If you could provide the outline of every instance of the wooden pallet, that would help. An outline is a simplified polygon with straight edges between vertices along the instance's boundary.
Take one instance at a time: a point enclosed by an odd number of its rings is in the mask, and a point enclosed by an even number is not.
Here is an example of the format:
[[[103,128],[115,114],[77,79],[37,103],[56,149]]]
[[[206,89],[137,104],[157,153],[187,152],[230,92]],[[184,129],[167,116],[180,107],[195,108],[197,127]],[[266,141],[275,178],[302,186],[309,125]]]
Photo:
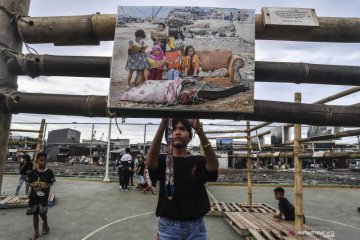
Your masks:
[[[211,205],[210,210],[207,215],[212,216],[224,216],[225,211],[226,212],[252,212],[269,213],[274,214],[277,210],[267,204],[261,203],[256,203],[252,205],[244,204],[246,203],[225,202],[212,202]]]
[[[19,195],[17,196],[0,196],[0,209],[17,208],[24,208],[28,206],[28,204],[29,200],[27,195]],[[48,200],[48,206],[53,206],[55,203],[55,196],[54,194],[50,194]]]
[[[282,240],[295,239],[294,222],[288,221],[283,221],[279,222],[273,217],[273,213],[255,212],[224,212],[223,218],[231,225],[233,229],[237,232],[243,237],[252,237],[257,240]],[[302,238],[303,239],[315,240],[324,239],[323,237],[318,237],[314,235],[309,235]],[[312,229],[305,224],[303,230],[311,231]]]

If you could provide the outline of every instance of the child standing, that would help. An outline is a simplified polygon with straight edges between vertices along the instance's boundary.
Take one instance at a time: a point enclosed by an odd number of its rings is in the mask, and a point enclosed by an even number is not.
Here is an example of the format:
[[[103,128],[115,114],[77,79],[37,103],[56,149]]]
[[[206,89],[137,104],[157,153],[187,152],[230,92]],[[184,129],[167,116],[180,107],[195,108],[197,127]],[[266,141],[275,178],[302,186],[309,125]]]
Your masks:
[[[191,46],[191,45],[187,45],[185,49],[184,55],[182,58],[182,72],[184,75],[185,76],[195,76],[198,74],[200,66],[200,58],[196,55],[194,47]]]
[[[26,154],[22,156],[18,156],[17,159],[21,159],[20,162],[20,176],[18,184],[16,190],[16,197],[19,193],[19,191],[22,185],[25,180],[27,174],[32,171],[33,166],[30,156],[27,154]],[[25,182],[26,190],[26,196],[28,193],[29,186],[27,182]]]
[[[128,52],[128,57],[125,69],[129,71],[128,78],[128,85],[130,86],[131,79],[134,71],[137,71],[142,73],[142,82],[146,81],[148,76],[148,70],[147,70],[149,66],[147,62],[147,59],[145,51],[148,46],[146,45],[144,40],[146,37],[145,32],[142,30],[137,30],[135,33],[135,39],[128,42],[129,43]]]
[[[162,80],[162,76],[164,63],[164,53],[160,45],[154,45],[152,49],[152,54],[150,54],[149,58],[155,61],[153,66],[151,66],[149,78],[151,80]]]
[[[26,214],[29,215],[33,215],[33,220],[34,232],[29,239],[37,239],[39,236],[39,214],[43,222],[42,229],[42,234],[47,234],[50,230],[47,219],[48,199],[51,187],[55,181],[55,177],[51,169],[46,168],[47,161],[47,157],[46,153],[38,153],[36,157],[36,162],[38,165],[38,167],[30,172],[25,179],[28,183],[31,188],[32,188],[29,197],[29,203]]]
[[[166,51],[166,46],[168,42],[168,36],[166,32],[165,31],[165,27],[166,27],[164,23],[159,23],[157,27],[156,31],[152,31],[151,34],[151,38],[153,41],[155,46],[156,45],[160,45],[160,46],[165,54]]]

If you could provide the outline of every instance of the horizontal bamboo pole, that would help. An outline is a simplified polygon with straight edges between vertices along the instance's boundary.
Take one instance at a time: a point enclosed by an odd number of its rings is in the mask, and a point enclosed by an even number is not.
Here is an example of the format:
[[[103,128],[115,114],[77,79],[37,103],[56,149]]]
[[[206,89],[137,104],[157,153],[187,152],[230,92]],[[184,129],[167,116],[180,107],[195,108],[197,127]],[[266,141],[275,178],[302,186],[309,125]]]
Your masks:
[[[220,136],[218,137],[208,137],[209,140],[213,139],[224,138],[240,139],[247,139],[247,137],[245,136]]]
[[[327,65],[319,64],[299,63],[277,62],[267,62],[257,61],[255,66],[256,72],[256,82],[271,82],[294,83],[300,84],[301,83],[307,83],[312,84],[316,83],[336,85],[344,85],[359,86],[360,82],[359,78],[360,74],[360,67],[356,66]]]
[[[23,17],[23,21],[18,21],[18,29],[25,43],[53,43],[56,45],[98,45],[100,41],[114,41],[115,21],[115,14],[92,14],[94,15],[72,16],[40,17]]]
[[[360,129],[353,129],[355,130],[351,130],[340,132],[333,134],[324,135],[311,137],[309,138],[303,138],[299,141],[302,143],[317,141],[331,140],[340,138],[345,137],[349,137],[356,136],[360,135]],[[270,148],[278,146],[282,146],[291,145],[295,142],[292,140],[293,141],[288,141],[283,144],[275,145],[264,145],[261,147],[266,148]],[[263,132],[265,133],[260,133],[263,134],[268,132]]]
[[[326,65],[303,63],[277,62],[271,62],[255,61],[255,68],[256,82],[277,82],[300,83],[326,84],[339,85],[351,85],[353,86],[360,85],[360,67],[356,66]],[[26,55],[29,61],[26,68],[21,66],[17,59],[13,59],[8,62],[10,72],[15,75],[28,75],[34,77],[42,75],[49,76],[65,76],[88,77],[101,77],[106,78],[110,77],[111,57],[81,56],[67,56],[45,55]],[[23,71],[27,68],[27,72]]]
[[[328,42],[360,42],[360,18],[348,18],[326,17],[318,17],[319,27],[311,28],[302,28],[285,26],[283,27],[265,27],[262,20],[262,15],[256,14],[256,26],[255,33],[256,39],[267,40],[275,40],[298,41]]]
[[[246,130],[219,130],[217,131],[205,131],[206,134],[215,134],[230,133],[246,133]]]
[[[333,95],[327,97],[314,102],[313,104],[324,104],[329,102],[340,98],[360,91],[360,86],[356,86],[351,88],[350,88]],[[260,124],[250,129],[251,132],[267,126],[273,123],[271,122],[267,122]],[[270,130],[256,135],[258,137],[264,136],[265,135],[270,134]],[[284,125],[284,128],[289,128],[295,126],[292,124],[288,124]],[[351,106],[358,106],[358,104],[355,104]]]
[[[96,15],[73,16],[37,17],[23,17],[23,21],[18,21],[18,29],[25,42],[30,43],[54,43],[58,45],[98,44],[99,41],[112,41],[114,38],[115,22],[116,14],[94,14]],[[255,38],[258,40],[275,40],[298,41],[333,42],[360,42],[360,18],[347,18],[325,17],[318,17],[320,27],[310,28],[301,28],[288,26],[280,27],[265,27],[262,20],[262,15],[256,15],[255,28]]]
[[[320,141],[334,139],[345,137],[357,136],[360,135],[360,129],[355,129],[353,130],[345,131],[327,135],[319,136],[312,137],[306,138],[301,139],[300,142],[305,142]]]
[[[35,130],[21,129],[10,129],[10,132],[28,132],[39,133],[40,131],[39,130]]]
[[[254,100],[254,113],[219,112],[215,111],[208,112],[202,111],[197,112],[175,111],[166,111],[150,109],[130,109],[118,110],[118,116],[125,117],[137,117],[141,118],[146,117],[193,117],[213,119],[216,118],[220,119],[249,120],[257,121],[288,122],[301,123],[313,125],[322,125],[352,127],[360,127],[360,108],[351,106],[319,105],[270,101]],[[7,110],[12,113],[24,113],[47,114],[95,117],[106,117],[108,113],[107,110],[106,96],[69,95],[55,94],[25,93],[23,92],[13,92],[4,104]],[[8,99],[15,95],[19,100],[18,104]]]
[[[326,158],[331,159],[356,159],[360,158],[360,152],[337,152],[325,151],[323,156],[319,157],[316,157],[317,160],[319,158],[322,159]],[[293,158],[293,152],[281,152],[277,155],[273,153],[262,153],[252,154],[252,158],[272,158],[276,157],[283,158]],[[313,156],[313,152],[303,152],[300,154],[302,159],[310,159],[314,158]],[[241,158],[247,158],[247,154],[243,153],[245,154],[242,154],[228,155],[228,157]],[[245,149],[244,152],[246,151]]]

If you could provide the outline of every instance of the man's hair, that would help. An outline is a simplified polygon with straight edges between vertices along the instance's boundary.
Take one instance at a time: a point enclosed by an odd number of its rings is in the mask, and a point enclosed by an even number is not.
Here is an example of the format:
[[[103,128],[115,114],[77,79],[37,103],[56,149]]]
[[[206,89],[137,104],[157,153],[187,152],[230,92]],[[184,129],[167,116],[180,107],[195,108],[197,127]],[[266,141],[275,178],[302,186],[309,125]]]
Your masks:
[[[146,35],[144,31],[142,30],[137,30],[135,33],[135,37],[141,37],[145,39],[146,37]]]
[[[160,23],[157,25],[160,25],[165,29],[166,26],[165,23]]]
[[[126,153],[130,153],[130,148],[126,148],[125,151]]]
[[[278,187],[274,189],[274,193],[279,193],[284,194],[285,190],[281,187]]]
[[[192,128],[190,123],[188,119],[175,119],[177,118],[173,119],[172,124],[173,130],[177,124],[180,123],[182,124],[189,133],[189,136],[190,140],[191,140],[193,136],[192,132]],[[167,142],[167,139],[168,131],[166,127],[165,134],[165,138]]]
[[[45,157],[45,160],[47,158],[47,154],[43,152],[39,152],[36,156],[36,160],[37,160],[41,157]]]

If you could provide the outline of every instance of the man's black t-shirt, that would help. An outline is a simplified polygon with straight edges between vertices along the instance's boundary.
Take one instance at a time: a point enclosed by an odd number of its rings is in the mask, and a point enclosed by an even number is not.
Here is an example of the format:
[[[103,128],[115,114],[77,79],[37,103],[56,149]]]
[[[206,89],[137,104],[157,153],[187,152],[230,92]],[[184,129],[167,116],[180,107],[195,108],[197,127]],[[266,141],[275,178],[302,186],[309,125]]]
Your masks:
[[[295,209],[293,205],[285,198],[281,198],[278,204],[279,210],[283,212],[285,219],[286,220],[290,221],[294,221],[295,219]]]
[[[180,221],[193,220],[202,217],[209,211],[210,205],[206,189],[204,184],[208,181],[216,181],[218,176],[218,171],[210,172],[206,170],[206,161],[204,157],[200,156],[174,157],[174,196],[172,200],[169,200],[166,196],[165,189],[166,155],[160,155],[158,161],[158,169],[150,169],[150,177],[152,181],[160,180],[160,188],[157,208],[156,211],[156,216],[165,217],[174,220],[182,220]]]

